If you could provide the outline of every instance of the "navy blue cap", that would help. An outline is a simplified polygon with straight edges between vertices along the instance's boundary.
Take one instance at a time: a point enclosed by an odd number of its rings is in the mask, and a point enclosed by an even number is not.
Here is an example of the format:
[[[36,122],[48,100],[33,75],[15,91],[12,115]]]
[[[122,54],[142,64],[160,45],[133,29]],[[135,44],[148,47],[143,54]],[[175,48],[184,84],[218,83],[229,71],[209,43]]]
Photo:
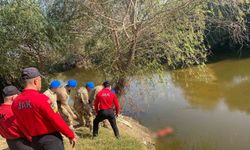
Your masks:
[[[29,67],[22,70],[22,79],[26,80],[27,79],[32,79],[38,77],[39,76],[43,77],[42,76],[38,70],[37,68],[33,67]]]
[[[103,82],[103,84],[104,88],[110,87],[111,86],[111,82],[107,80]]]
[[[15,86],[9,85],[11,86],[6,86],[3,90],[3,95],[4,97],[11,96],[21,93],[20,92]]]

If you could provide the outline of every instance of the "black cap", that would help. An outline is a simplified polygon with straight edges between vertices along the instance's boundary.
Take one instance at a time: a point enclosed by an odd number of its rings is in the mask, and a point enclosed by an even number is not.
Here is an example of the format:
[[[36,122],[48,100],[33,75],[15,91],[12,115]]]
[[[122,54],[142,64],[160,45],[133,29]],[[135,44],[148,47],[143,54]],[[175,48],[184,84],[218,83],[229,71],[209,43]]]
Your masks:
[[[103,83],[104,88],[110,87],[111,86],[111,82],[107,80],[104,82]]]
[[[29,67],[22,70],[22,79],[26,80],[27,79],[31,79],[35,78],[39,76],[42,76],[38,70],[37,68],[33,67]]]
[[[3,97],[12,96],[20,93],[20,92],[16,87],[11,85],[12,86],[6,86],[3,90]]]

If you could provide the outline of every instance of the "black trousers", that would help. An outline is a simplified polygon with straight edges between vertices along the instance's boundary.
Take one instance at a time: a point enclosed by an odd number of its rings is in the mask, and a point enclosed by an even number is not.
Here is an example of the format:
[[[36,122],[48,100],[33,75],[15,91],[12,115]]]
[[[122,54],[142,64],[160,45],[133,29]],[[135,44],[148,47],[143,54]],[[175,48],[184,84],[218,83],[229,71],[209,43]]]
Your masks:
[[[62,137],[60,133],[58,132],[53,133],[39,136],[32,137],[32,146],[34,149],[35,150],[64,150],[64,146]]]
[[[31,143],[25,138],[19,138],[17,139],[7,139],[6,141],[10,150],[33,150],[32,146],[31,148]]]
[[[93,125],[94,123],[93,131],[93,135],[95,138],[98,134],[99,127],[99,123],[106,119],[108,119],[108,120],[110,123],[116,137],[119,137],[119,131],[117,126],[116,121],[115,115],[113,109],[109,109],[105,110],[100,110],[97,115],[95,119],[94,120]]]

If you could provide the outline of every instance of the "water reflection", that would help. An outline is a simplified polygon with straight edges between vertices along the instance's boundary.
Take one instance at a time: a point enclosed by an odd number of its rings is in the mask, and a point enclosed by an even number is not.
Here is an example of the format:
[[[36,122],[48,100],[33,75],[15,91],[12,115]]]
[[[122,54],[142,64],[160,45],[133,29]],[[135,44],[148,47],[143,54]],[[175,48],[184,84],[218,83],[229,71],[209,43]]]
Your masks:
[[[63,81],[66,81],[70,79],[74,79],[78,81],[79,86],[83,86],[88,81],[94,81],[96,85],[101,84],[102,84],[103,80],[104,80],[101,74],[98,72],[94,70],[88,70],[76,68],[74,69],[72,69],[72,70],[61,73],[56,74],[55,77],[55,78],[59,79]]]
[[[203,67],[198,67],[180,70],[173,71],[170,73],[176,86],[178,86],[182,88],[185,97],[192,106],[196,106],[201,107],[207,109],[212,109],[217,105],[218,101],[222,96],[221,89],[221,84],[218,83],[218,79],[214,71],[214,70],[207,66],[201,66]]]
[[[250,83],[250,70],[247,66],[250,64],[250,60],[245,59],[245,60],[237,60],[226,61],[202,67],[198,67],[189,69],[175,71],[171,72],[171,74],[176,85],[181,87],[183,89],[185,97],[189,102],[193,106],[198,106],[207,109],[213,109],[219,103],[220,99],[224,99],[226,104],[230,109],[234,110],[240,110],[244,112],[250,113],[250,103],[249,99]]]

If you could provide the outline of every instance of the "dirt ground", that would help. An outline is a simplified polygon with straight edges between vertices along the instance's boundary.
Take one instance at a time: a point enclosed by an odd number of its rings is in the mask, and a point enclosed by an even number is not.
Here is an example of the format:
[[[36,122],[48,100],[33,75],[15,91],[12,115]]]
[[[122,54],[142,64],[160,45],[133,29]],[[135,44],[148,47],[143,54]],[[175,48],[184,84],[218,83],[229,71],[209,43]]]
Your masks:
[[[154,150],[155,148],[155,143],[152,132],[148,129],[140,124],[139,123],[139,122],[129,117],[125,116],[119,116],[118,120],[117,118],[118,125],[120,130],[123,130],[127,132],[131,136],[136,138],[144,144],[146,145],[149,150]]]

